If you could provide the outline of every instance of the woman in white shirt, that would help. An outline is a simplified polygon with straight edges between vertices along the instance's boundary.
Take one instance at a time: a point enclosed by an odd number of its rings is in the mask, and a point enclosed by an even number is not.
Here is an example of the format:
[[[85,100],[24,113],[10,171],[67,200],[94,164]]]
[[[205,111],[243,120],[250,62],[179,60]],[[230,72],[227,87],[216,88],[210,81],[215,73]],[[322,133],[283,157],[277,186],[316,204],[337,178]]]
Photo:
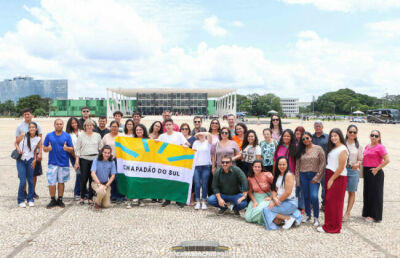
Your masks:
[[[21,156],[16,162],[18,173],[18,177],[20,180],[18,191],[18,195],[17,199],[19,207],[24,208],[26,207],[25,200],[25,192],[24,188],[26,184],[26,181],[28,181],[28,193],[26,198],[30,207],[34,207],[34,189],[33,176],[35,165],[36,165],[37,151],[41,143],[41,138],[39,137],[37,124],[34,122],[29,122],[29,130],[26,134],[22,134],[16,139],[15,146],[18,152]]]
[[[74,148],[76,146],[78,137],[82,134],[82,132],[79,128],[79,122],[77,118],[75,117],[71,117],[68,121],[66,127],[66,131],[71,137]],[[79,167],[78,169],[74,170],[76,171],[76,175],[74,189],[74,197],[76,201],[79,201],[80,197],[80,187],[81,175]],[[70,161],[73,167],[75,163],[75,155],[73,152],[73,155],[70,155]]]
[[[289,229],[296,221],[296,225],[300,225],[302,216],[298,209],[298,203],[295,192],[296,185],[294,174],[289,171],[288,159],[282,155],[276,161],[277,166],[275,167],[274,178],[271,188],[272,192],[271,199],[268,206],[263,209],[263,216],[265,224],[267,230],[276,230],[280,229],[280,224],[284,222],[283,229]]]
[[[125,123],[124,132],[124,136],[130,137],[134,137],[134,127],[135,127],[134,123],[132,119],[128,119]]]
[[[348,150],[345,144],[343,134],[339,128],[334,128],[329,132],[327,151],[327,161],[325,177],[325,222],[323,226],[317,228],[317,232],[334,233],[340,233],[343,217],[343,213],[344,199],[346,190],[347,174],[346,164],[348,157]]]
[[[258,144],[258,139],[255,131],[254,130],[250,130],[245,134],[242,146],[241,154],[243,171],[246,175],[247,178],[248,176],[249,170],[251,169],[252,165],[255,160],[261,160],[261,148]]]
[[[195,207],[196,210],[200,209],[200,205],[203,210],[207,209],[206,203],[208,191],[208,181],[210,176],[211,170],[211,153],[212,137],[210,133],[206,132],[199,132],[194,135],[195,138],[199,138],[193,144],[192,149],[196,151],[194,159],[194,163],[195,167],[194,176],[195,200],[196,200]],[[202,191],[202,195],[200,199],[200,187]]]

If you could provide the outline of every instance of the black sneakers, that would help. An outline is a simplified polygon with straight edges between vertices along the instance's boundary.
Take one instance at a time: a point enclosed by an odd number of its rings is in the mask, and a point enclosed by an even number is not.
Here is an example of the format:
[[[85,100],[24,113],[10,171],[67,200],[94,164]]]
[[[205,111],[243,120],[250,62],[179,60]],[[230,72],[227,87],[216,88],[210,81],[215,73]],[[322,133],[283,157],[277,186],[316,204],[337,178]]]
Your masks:
[[[166,200],[165,200],[163,204],[162,202],[162,207],[164,207],[168,206],[171,202],[172,201]]]
[[[58,206],[58,202],[54,199],[51,199],[50,203],[47,205],[47,209],[50,209],[55,207]]]
[[[35,191],[34,193],[34,197],[33,195],[34,199],[39,199],[39,197]]]
[[[65,205],[62,200],[62,198],[59,198],[57,201],[57,206],[61,207],[62,209],[63,207],[64,209]]]
[[[184,208],[185,204],[183,203],[178,202],[176,203],[180,208]]]

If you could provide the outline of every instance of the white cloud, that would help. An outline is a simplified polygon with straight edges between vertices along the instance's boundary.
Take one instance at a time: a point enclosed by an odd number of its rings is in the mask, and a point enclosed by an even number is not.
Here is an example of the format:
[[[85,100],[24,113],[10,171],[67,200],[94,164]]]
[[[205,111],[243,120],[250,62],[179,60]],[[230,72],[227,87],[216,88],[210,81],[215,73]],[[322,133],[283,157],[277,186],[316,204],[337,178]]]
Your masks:
[[[354,44],[332,41],[311,30],[298,32],[295,43],[287,45],[285,60],[273,60],[260,49],[253,47],[243,47],[235,45],[223,45],[211,47],[205,42],[201,42],[193,49],[187,49],[166,45],[175,35],[160,25],[161,21],[152,22],[137,13],[137,9],[126,2],[102,1],[102,5],[109,13],[102,12],[97,1],[55,1],[43,0],[40,7],[28,9],[36,19],[23,19],[18,23],[16,31],[11,31],[0,37],[0,79],[13,77],[17,75],[30,75],[41,78],[68,78],[70,87],[70,97],[88,96],[97,97],[105,97],[105,88],[126,87],[149,87],[206,88],[238,88],[240,93],[261,92],[272,92],[282,97],[299,97],[304,100],[311,100],[313,94],[317,96],[327,91],[348,87],[360,92],[380,96],[385,88],[391,93],[398,93],[398,82],[400,78],[400,49],[397,44],[389,47],[374,48],[369,42]],[[187,29],[176,28],[173,24],[180,19],[172,17],[169,24],[174,32],[187,31]],[[368,25],[372,31],[382,31],[385,26]],[[218,18],[214,24],[218,27]]]
[[[233,21],[232,24],[232,26],[237,27],[244,27],[244,26],[243,22],[236,20],[238,21]]]
[[[278,0],[290,4],[300,4],[302,5],[311,4],[319,9],[327,11],[331,11],[352,12],[356,11],[379,10],[387,10],[391,8],[400,8],[400,1],[396,0]]]
[[[367,24],[367,28],[370,32],[371,34],[375,36],[382,37],[390,39],[398,37],[400,37],[400,19],[395,19],[393,20],[389,20],[371,23]]]
[[[218,25],[219,21],[218,17],[216,16],[211,16],[211,17],[204,19],[204,21],[203,28],[209,33],[214,36],[220,37],[225,36],[228,34],[228,31]]]

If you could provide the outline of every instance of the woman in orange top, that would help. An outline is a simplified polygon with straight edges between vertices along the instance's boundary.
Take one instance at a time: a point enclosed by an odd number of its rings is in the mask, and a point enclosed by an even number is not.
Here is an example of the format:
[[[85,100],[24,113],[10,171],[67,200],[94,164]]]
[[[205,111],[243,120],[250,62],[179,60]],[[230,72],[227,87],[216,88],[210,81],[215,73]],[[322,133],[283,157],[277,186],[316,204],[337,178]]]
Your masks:
[[[247,126],[243,123],[238,123],[235,127],[235,136],[232,137],[232,141],[233,139],[238,145],[241,151],[242,148],[242,144],[244,139],[244,136],[247,132]]]

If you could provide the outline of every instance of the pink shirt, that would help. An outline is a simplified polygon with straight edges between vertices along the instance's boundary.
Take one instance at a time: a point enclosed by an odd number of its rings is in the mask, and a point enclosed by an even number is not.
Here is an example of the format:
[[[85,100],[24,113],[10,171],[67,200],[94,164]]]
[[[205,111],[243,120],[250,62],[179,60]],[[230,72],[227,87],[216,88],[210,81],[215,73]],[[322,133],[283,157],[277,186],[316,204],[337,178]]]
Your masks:
[[[273,181],[273,177],[272,173],[268,172],[262,172],[259,176],[255,178],[255,176],[253,177],[248,177],[249,185],[253,192],[258,193],[267,193],[271,191],[271,187],[270,187]]]
[[[283,145],[281,145],[275,152],[273,159],[275,161],[279,158],[277,157],[286,156],[287,159],[288,157],[289,163],[289,170],[293,173],[295,173],[296,164],[295,159],[289,156],[289,152],[288,152],[286,147]]]
[[[368,167],[377,167],[381,164],[383,160],[383,155],[384,157],[387,153],[386,149],[382,144],[378,144],[372,147],[368,144],[365,148],[363,152],[363,166]]]

